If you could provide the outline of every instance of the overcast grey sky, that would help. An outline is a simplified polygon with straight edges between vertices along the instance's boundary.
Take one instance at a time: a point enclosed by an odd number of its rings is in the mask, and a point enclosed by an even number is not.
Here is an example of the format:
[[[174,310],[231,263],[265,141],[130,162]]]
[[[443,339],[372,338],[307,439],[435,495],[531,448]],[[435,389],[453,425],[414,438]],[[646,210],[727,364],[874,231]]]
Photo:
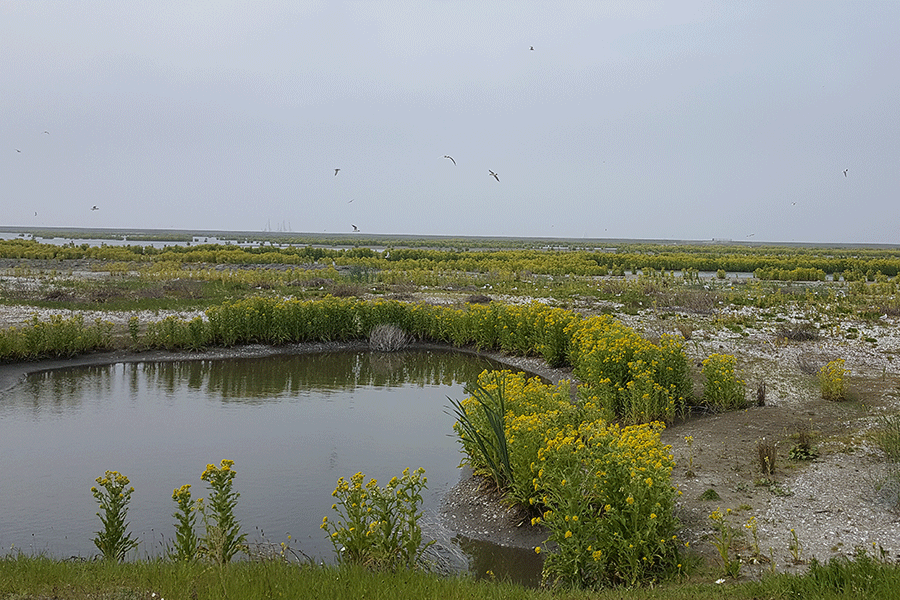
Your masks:
[[[586,237],[900,243],[900,2],[721,2],[586,2],[322,1],[0,1],[0,225],[352,232],[391,234]]]

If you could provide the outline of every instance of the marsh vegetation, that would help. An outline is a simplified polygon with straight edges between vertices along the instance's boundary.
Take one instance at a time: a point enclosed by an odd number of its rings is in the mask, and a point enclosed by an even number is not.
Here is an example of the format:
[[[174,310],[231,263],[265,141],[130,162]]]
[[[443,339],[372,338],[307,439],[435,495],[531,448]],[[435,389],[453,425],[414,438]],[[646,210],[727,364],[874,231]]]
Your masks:
[[[854,545],[836,542],[825,556],[810,541],[818,532],[784,521],[784,513],[767,521],[766,504],[786,498],[807,464],[823,469],[830,458],[870,453],[880,467],[870,485],[889,499],[872,510],[896,510],[896,455],[897,374],[900,251],[896,249],[634,244],[610,248],[428,248],[394,241],[379,248],[181,246],[177,248],[63,247],[17,240],[0,244],[6,270],[0,277],[0,298],[10,316],[0,336],[0,357],[7,362],[71,356],[108,349],[189,351],[243,345],[365,340],[386,351],[417,340],[536,358],[569,374],[578,388],[528,382],[511,373],[489,375],[456,404],[460,439],[475,472],[492,478],[504,497],[530,514],[532,527],[545,527],[549,544],[535,548],[545,554],[545,582],[569,588],[669,583],[683,579],[760,577],[767,571],[808,573],[791,581],[771,574],[760,585],[819,586],[823,577],[841,579],[835,594],[852,588],[856,571],[894,575],[893,552],[881,535]],[[734,598],[751,589],[737,587]]]

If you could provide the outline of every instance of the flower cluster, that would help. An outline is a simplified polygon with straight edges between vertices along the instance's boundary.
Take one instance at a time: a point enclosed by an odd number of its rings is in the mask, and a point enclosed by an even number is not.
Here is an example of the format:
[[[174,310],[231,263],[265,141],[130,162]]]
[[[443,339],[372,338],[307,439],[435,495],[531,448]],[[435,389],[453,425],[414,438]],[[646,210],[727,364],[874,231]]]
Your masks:
[[[662,337],[658,345],[642,338],[632,329],[605,314],[572,324],[568,329],[572,336],[570,353],[575,374],[614,415],[627,423],[644,423],[657,420],[670,421],[683,411],[692,391],[687,360],[680,338],[666,335]]]
[[[845,396],[844,381],[845,377],[848,372],[844,367],[845,363],[844,359],[837,359],[828,363],[819,370],[818,376],[821,387],[822,397],[828,400],[843,400]]]
[[[331,541],[341,562],[359,564],[377,570],[404,567],[412,568],[418,564],[424,552],[433,542],[424,543],[420,526],[422,496],[421,491],[425,488],[427,480],[423,468],[411,472],[406,468],[400,477],[393,477],[383,489],[374,478],[365,483],[365,475],[359,471],[348,481],[341,476],[332,495],[338,500],[331,507],[339,516],[338,521],[330,521],[326,515],[320,527],[329,533]]]
[[[582,388],[577,402],[572,402],[566,381],[554,387],[509,371],[485,372],[478,379],[480,394],[461,401],[467,426],[458,421],[455,427],[474,470],[492,474],[485,452],[504,447],[513,478],[504,490],[509,500],[528,506],[539,513],[531,523],[548,527],[552,550],[545,547],[544,578],[569,585],[590,586],[617,583],[633,584],[654,579],[678,570],[678,545],[674,536],[678,525],[673,515],[675,491],[670,482],[674,463],[669,447],[661,445],[659,437],[664,425],[658,422],[624,427],[608,424],[606,410]],[[501,389],[503,401],[494,412],[485,412],[484,404]]]
[[[712,354],[704,360],[702,370],[705,381],[703,396],[704,401],[710,406],[718,410],[730,410],[743,408],[746,404],[745,382],[737,377],[735,370],[736,361],[734,355]]]
[[[128,505],[135,488],[129,486],[129,479],[124,475],[116,471],[106,471],[104,476],[99,477],[95,480],[100,487],[92,487],[91,492],[99,504],[100,510],[97,514],[100,518],[104,530],[97,532],[93,542],[106,560],[122,561],[127,552],[137,547],[138,543],[127,530],[129,524],[126,522]]]

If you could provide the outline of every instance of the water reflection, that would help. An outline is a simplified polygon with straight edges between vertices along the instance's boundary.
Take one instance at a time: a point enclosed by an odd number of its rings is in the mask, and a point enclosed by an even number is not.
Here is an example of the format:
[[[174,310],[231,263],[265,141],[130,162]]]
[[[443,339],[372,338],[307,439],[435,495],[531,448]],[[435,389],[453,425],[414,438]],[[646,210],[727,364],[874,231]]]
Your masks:
[[[136,490],[129,515],[133,533],[143,541],[138,555],[159,556],[174,535],[172,489],[191,482],[196,497],[207,493],[199,476],[206,464],[226,457],[236,461],[237,514],[245,530],[277,544],[291,534],[293,546],[312,556],[330,560],[333,550],[319,527],[323,516],[329,515],[336,478],[362,471],[383,483],[404,468],[425,467],[429,481],[424,509],[436,515],[442,495],[458,481],[459,447],[452,433],[453,418],[446,413],[447,397],[461,398],[465,383],[496,364],[468,355],[450,352],[420,351],[392,354],[352,352],[196,361],[127,363],[56,370],[34,374],[0,396],[0,434],[6,451],[0,454],[0,471],[5,475],[0,491],[0,549],[13,547],[60,557],[94,555],[92,540],[99,525],[90,487],[107,468],[127,474]]]
[[[505,579],[518,584],[530,587],[538,587],[541,582],[541,575],[543,564],[543,558],[530,549],[505,547],[494,544],[461,536],[456,536],[455,541],[470,559],[469,571],[478,579],[489,579],[496,578]]]

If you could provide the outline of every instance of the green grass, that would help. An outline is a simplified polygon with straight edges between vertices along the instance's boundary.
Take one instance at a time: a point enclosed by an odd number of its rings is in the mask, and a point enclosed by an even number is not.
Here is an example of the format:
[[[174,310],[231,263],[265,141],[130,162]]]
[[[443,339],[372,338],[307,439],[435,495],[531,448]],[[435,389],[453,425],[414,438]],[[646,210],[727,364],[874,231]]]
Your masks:
[[[106,561],[71,562],[21,554],[0,558],[0,600],[44,600],[50,598],[70,600],[148,600],[152,598],[209,600],[227,598],[246,600],[277,598],[309,598],[345,600],[415,599],[511,599],[536,600],[595,599],[601,600],[652,599],[689,600],[783,598],[865,598],[874,600],[894,598],[900,581],[900,568],[865,554],[858,555],[855,560],[834,560],[826,564],[812,563],[806,575],[769,575],[758,581],[742,581],[716,584],[710,575],[703,581],[671,582],[651,589],[618,589],[591,591],[531,589],[502,581],[478,580],[464,576],[445,577],[416,571],[372,572],[360,568],[300,565],[279,560],[247,561],[218,566],[201,563],[178,563],[154,560],[117,564]]]

